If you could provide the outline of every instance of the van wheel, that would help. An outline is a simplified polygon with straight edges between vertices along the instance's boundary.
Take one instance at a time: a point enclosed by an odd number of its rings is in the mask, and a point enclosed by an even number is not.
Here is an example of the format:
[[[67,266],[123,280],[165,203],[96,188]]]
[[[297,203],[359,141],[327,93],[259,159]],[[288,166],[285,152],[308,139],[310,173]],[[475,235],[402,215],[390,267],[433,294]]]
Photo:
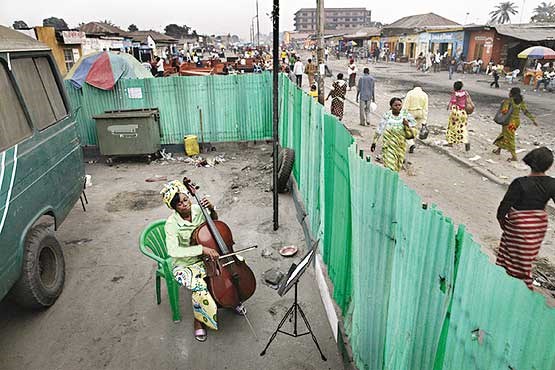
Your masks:
[[[287,190],[287,184],[292,171],[295,158],[295,153],[293,149],[288,148],[284,148],[279,152],[278,163],[278,172],[277,190],[280,194]]]
[[[12,289],[11,293],[12,297],[17,304],[28,308],[37,309],[46,308],[52,305],[57,300],[63,289],[65,278],[65,263],[61,245],[55,235],[53,230],[47,225],[37,225],[31,229],[26,238],[22,270],[21,276]]]

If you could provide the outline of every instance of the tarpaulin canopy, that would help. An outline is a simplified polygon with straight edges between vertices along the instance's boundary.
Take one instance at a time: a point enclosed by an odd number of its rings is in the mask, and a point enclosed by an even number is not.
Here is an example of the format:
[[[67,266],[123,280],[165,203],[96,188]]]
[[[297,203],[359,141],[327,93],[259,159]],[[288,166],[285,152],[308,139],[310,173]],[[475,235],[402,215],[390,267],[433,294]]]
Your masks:
[[[153,78],[152,74],[141,65],[132,55],[125,53],[117,53],[104,51],[83,56],[78,63],[73,66],[66,76],[65,79],[70,81],[75,88],[81,88],[85,82],[100,89],[107,90],[111,90],[119,79],[144,78]]]

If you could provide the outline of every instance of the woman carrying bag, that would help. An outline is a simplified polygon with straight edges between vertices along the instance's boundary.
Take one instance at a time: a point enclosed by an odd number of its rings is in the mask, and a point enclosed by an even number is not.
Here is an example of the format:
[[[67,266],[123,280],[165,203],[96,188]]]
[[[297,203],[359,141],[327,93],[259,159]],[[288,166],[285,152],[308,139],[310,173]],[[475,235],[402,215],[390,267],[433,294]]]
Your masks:
[[[384,114],[376,130],[371,147],[371,152],[374,152],[379,139],[383,136],[382,157],[385,167],[397,172],[401,169],[405,158],[406,148],[406,139],[414,139],[414,132],[413,128],[417,123],[411,114],[402,109],[402,99],[394,97],[390,101],[390,110]]]
[[[502,130],[500,134],[495,140],[493,144],[499,147],[493,151],[494,154],[499,155],[502,149],[509,151],[512,157],[507,160],[512,161],[517,161],[515,134],[520,125],[520,114],[521,112],[530,119],[535,126],[538,126],[535,117],[529,112],[521,94],[520,88],[515,87],[510,90],[508,99],[504,100],[499,110],[494,119],[495,122],[502,125]]]
[[[450,101],[447,109],[450,111],[446,137],[448,146],[452,146],[456,144],[464,143],[466,152],[470,150],[470,145],[468,135],[468,115],[473,113],[474,109],[474,105],[467,91],[463,90],[463,83],[460,81],[456,81],[453,86],[454,90],[452,93]]]

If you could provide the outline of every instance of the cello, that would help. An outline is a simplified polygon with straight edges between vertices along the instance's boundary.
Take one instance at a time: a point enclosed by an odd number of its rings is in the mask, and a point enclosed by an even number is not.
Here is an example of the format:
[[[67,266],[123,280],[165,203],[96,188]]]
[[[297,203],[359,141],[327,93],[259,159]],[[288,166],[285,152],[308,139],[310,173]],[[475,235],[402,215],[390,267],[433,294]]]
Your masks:
[[[256,280],[252,271],[243,260],[237,257],[237,252],[233,251],[234,240],[230,229],[227,224],[221,221],[212,219],[206,209],[201,206],[205,222],[196,228],[191,237],[192,243],[216,250],[221,256],[216,260],[204,259],[207,272],[207,282],[208,288],[212,296],[219,306],[226,308],[233,308],[237,307],[250,298],[254,293],[256,289]],[[201,204],[197,191],[200,188],[191,182],[190,178],[184,177],[183,183],[189,192],[196,200],[199,205]],[[254,249],[254,247],[244,249],[243,251]]]

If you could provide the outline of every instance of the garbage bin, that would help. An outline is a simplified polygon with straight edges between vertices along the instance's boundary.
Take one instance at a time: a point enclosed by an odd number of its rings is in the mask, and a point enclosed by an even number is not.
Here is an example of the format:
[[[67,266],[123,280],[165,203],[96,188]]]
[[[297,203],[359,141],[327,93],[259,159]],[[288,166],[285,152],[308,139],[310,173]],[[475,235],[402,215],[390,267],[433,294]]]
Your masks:
[[[103,114],[93,116],[96,122],[98,142],[100,153],[105,156],[126,156],[147,155],[149,156],[159,151],[161,146],[160,137],[159,112],[157,108],[147,108],[145,109],[134,109],[107,111]]]

